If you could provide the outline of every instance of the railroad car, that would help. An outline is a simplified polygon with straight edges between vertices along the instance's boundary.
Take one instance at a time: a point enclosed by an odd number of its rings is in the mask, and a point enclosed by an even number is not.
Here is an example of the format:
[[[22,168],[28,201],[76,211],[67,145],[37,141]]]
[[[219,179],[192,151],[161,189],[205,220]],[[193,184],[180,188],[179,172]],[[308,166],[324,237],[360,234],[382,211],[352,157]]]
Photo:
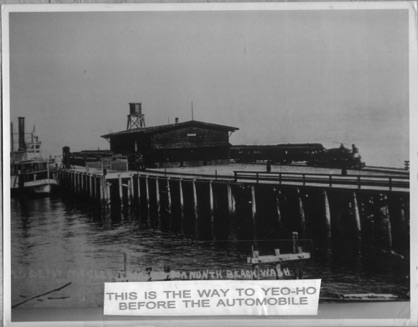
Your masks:
[[[324,151],[322,144],[315,143],[311,144],[289,144],[267,145],[239,145],[231,146],[230,153],[230,157],[238,163],[256,163],[260,161],[269,161],[273,164],[289,164],[293,162],[306,161],[316,154]]]
[[[307,164],[311,166],[323,167],[336,168],[351,168],[360,169],[366,166],[362,160],[357,147],[353,143],[352,149],[346,148],[342,143],[341,146],[337,148],[327,149],[311,157],[311,159],[307,161]]]

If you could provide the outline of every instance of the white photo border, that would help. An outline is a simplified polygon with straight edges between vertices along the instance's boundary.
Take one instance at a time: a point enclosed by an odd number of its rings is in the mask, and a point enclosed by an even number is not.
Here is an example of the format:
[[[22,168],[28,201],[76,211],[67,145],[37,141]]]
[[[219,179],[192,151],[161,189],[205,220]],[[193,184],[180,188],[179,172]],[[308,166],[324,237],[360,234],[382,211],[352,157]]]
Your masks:
[[[397,1],[393,2],[321,2],[299,3],[279,3],[275,2],[263,3],[154,3],[132,4],[70,4],[2,5],[2,54],[3,130],[3,234],[3,269],[4,273],[3,310],[3,323],[7,326],[26,326],[30,323],[12,322],[11,311],[11,259],[10,246],[11,238],[10,209],[8,205],[10,201],[10,157],[10,142],[8,142],[10,133],[10,99],[9,14],[19,12],[110,12],[143,11],[223,11],[282,10],[395,10],[399,9],[408,10],[409,14],[409,104],[410,119],[409,123],[410,131],[410,218],[410,231],[411,257],[410,266],[411,286],[410,319],[343,319],[339,320],[327,319],[290,319],[253,317],[255,318],[225,317],[221,318],[155,319],[148,318],[135,321],[128,320],[120,321],[111,321],[111,325],[145,325],[166,326],[174,323],[204,325],[222,324],[246,326],[258,325],[263,326],[291,325],[306,326],[351,326],[355,325],[362,326],[415,326],[418,322],[418,306],[417,291],[418,287],[417,272],[418,253],[417,248],[418,227],[416,218],[418,213],[417,183],[418,169],[417,161],[418,147],[417,136],[418,124],[418,101],[417,97],[418,87],[417,77],[418,73],[417,30],[416,1]],[[60,325],[85,326],[88,321],[69,321],[65,323],[60,321]],[[56,326],[56,322],[47,321],[41,322],[35,321],[29,325]],[[103,321],[98,325],[107,325],[110,321]]]

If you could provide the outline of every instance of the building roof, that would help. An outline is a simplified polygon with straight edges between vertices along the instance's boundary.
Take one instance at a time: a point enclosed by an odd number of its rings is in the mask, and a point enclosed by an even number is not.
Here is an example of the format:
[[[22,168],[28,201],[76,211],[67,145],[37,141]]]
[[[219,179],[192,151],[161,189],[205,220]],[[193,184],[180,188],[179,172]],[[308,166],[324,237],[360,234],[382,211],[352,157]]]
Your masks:
[[[157,134],[178,129],[181,129],[187,127],[197,127],[225,131],[235,131],[239,129],[239,128],[229,126],[210,123],[203,122],[194,120],[189,120],[191,121],[187,121],[179,123],[163,125],[149,127],[132,129],[103,135],[100,137],[107,138],[138,134],[149,134],[147,135]]]

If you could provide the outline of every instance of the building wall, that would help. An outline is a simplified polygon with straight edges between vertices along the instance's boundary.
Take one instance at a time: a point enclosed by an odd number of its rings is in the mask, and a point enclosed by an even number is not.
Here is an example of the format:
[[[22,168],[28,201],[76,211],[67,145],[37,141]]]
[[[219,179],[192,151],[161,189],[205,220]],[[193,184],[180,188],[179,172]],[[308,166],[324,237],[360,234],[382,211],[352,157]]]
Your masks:
[[[228,145],[228,131],[223,131],[193,127],[186,127],[181,129],[169,131],[164,133],[156,134],[153,139],[155,148],[161,149],[192,148],[226,146]]]
[[[111,139],[110,146],[111,151],[115,153],[127,155],[136,153],[135,148],[141,153],[146,153],[152,150],[152,142],[150,137],[143,135],[133,134],[131,135],[126,135],[114,137]],[[135,142],[138,144],[135,146]]]
[[[149,167],[171,164],[178,165],[205,165],[217,162],[228,163],[229,157],[229,133],[228,131],[197,127],[186,127],[176,130],[167,131],[152,135],[146,134],[136,134],[118,135],[111,138],[110,147],[112,152],[118,154],[127,155],[131,162],[138,152],[142,155],[145,165]]]
[[[224,146],[225,147],[213,147],[195,148],[159,149],[154,151],[154,160],[160,162],[173,162],[184,163],[190,161],[202,161],[202,164],[206,164],[213,160],[228,159],[229,155],[229,151],[228,147]]]
[[[124,154],[134,153],[135,151],[134,141],[134,137],[121,136],[119,137],[115,137],[111,138],[110,144],[110,148],[113,153]]]

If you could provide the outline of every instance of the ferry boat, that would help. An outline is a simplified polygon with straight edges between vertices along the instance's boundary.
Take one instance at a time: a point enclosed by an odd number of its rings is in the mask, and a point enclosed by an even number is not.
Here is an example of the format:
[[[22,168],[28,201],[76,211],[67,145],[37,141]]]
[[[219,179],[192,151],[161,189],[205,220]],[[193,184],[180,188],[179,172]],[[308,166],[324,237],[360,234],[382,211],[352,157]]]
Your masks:
[[[24,117],[19,117],[18,145],[14,144],[13,124],[11,124],[11,177],[10,186],[12,195],[26,194],[45,195],[50,194],[57,185],[56,173],[57,171],[57,166],[54,159],[43,159],[40,152],[41,144],[34,132],[30,133],[25,133],[24,126]]]

